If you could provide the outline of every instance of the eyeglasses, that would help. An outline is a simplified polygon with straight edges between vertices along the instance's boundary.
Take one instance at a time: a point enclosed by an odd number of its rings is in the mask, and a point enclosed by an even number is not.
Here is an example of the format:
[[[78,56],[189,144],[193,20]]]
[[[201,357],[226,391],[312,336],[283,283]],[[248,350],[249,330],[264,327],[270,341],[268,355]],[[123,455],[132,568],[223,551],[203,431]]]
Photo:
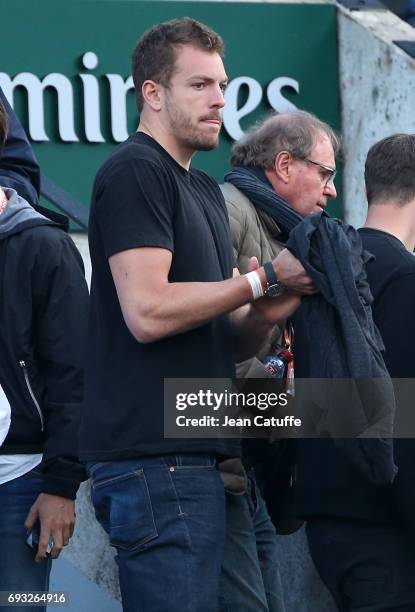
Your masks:
[[[328,174],[327,179],[322,179],[326,182],[324,182],[324,187],[327,187],[330,183],[334,184],[334,180],[336,176],[337,172],[337,170],[333,168],[319,162],[317,162],[308,158],[305,158],[304,161],[310,163],[319,167],[324,170]]]

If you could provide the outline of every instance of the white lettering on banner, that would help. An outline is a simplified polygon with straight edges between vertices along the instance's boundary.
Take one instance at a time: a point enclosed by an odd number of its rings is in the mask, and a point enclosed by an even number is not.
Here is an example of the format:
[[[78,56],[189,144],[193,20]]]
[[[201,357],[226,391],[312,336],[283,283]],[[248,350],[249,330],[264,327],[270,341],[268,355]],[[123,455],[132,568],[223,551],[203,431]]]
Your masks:
[[[110,86],[110,95],[111,117],[112,135],[115,142],[122,142],[128,138],[127,121],[127,116],[126,95],[129,90],[134,90],[133,78],[130,76],[125,82],[121,75],[113,74],[107,74],[105,75],[109,82]]]
[[[240,120],[255,110],[260,103],[263,97],[263,93],[261,85],[255,79],[245,76],[234,78],[229,84],[225,93],[226,104],[223,111],[223,117],[224,127],[233,140],[238,140],[242,137],[244,133],[240,125]],[[288,87],[299,93],[299,82],[289,77],[278,77],[268,85],[266,94],[268,102],[273,109],[278,112],[285,112],[295,110],[297,107],[282,95],[282,89]],[[248,87],[248,95],[246,100],[242,107],[238,109],[238,98],[240,90],[243,86]]]
[[[26,90],[27,98],[29,135],[33,141],[45,142],[50,140],[45,130],[44,101],[44,90],[49,87],[57,92],[57,105],[59,136],[63,142],[80,142],[75,130],[74,99],[73,85],[69,78],[59,73],[50,73],[42,79],[29,72],[18,73],[12,79],[6,72],[0,72],[0,86],[9,102],[13,106],[15,87],[22,87]],[[240,124],[241,120],[255,110],[262,101],[264,94],[262,87],[258,81],[248,76],[240,76],[230,81],[225,94],[226,104],[223,111],[223,127],[232,139],[237,140],[244,134]],[[132,77],[125,79],[120,74],[103,74],[109,84],[109,99],[112,137],[115,142],[122,142],[128,137],[127,118],[127,93],[134,89]],[[83,101],[83,122],[86,142],[97,143],[106,142],[101,130],[100,95],[100,83],[96,75],[82,73],[78,75],[82,83]],[[298,108],[283,96],[282,91],[286,87],[298,94],[300,90],[299,82],[289,77],[282,76],[272,80],[266,88],[266,98],[271,108],[278,112],[285,112]],[[99,63],[97,54],[88,50],[81,56],[82,67],[88,70],[95,70]],[[246,98],[240,109],[238,105],[239,94],[246,89]]]
[[[11,105],[13,105],[13,92],[16,87],[21,86],[27,90],[28,104],[29,133],[32,140],[37,141],[49,141],[44,125],[44,90],[48,87],[52,87],[56,90],[58,99],[58,121],[60,138],[64,141],[69,142],[78,142],[79,140],[74,129],[74,118],[73,95],[72,83],[64,74],[52,73],[46,76],[42,81],[32,73],[24,72],[17,74],[12,80],[7,74],[2,72],[0,75],[0,85],[6,97]]]
[[[88,142],[106,142],[101,132],[100,123],[99,85],[96,76],[85,74],[80,74],[79,76],[83,83],[84,105],[85,136]],[[98,63],[98,58],[96,54],[92,52],[88,52],[84,54],[82,59],[83,65],[86,69],[93,69],[97,67]]]
[[[282,95],[281,90],[286,87],[294,90],[298,95],[299,91],[299,82],[289,77],[277,77],[267,86],[267,98],[272,108],[279,113],[296,110],[296,106]]]
[[[240,120],[245,116],[252,112],[257,108],[261,101],[263,96],[261,85],[254,79],[250,77],[241,76],[234,79],[230,82],[226,90],[225,95],[226,104],[223,110],[223,122],[226,130],[234,140],[238,140],[243,136],[243,132],[240,126]],[[248,96],[244,105],[239,110],[237,106],[238,100],[238,95],[242,86],[248,86]]]

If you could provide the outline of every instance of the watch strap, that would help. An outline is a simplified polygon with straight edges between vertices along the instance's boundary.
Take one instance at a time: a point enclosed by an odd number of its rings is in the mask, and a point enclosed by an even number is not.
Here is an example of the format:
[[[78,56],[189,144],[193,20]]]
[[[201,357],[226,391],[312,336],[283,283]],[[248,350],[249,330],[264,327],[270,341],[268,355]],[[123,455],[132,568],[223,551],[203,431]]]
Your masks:
[[[263,266],[264,268],[267,284],[271,286],[277,284],[279,281],[277,276],[274,270],[273,266],[271,262],[265,262]]]

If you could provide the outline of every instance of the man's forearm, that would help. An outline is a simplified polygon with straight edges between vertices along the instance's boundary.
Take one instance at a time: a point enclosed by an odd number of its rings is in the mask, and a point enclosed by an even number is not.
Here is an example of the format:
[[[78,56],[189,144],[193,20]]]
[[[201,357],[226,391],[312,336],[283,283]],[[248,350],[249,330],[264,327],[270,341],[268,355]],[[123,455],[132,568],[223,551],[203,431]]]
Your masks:
[[[229,313],[250,302],[253,298],[251,287],[244,276],[234,278],[219,282],[209,282],[167,283],[158,291],[152,293],[152,299],[137,301],[135,312],[133,308],[123,309],[124,318],[128,327],[136,339],[145,343],[151,342],[198,327],[221,315]]]
[[[185,332],[202,325],[217,317],[231,312],[247,304],[264,295],[267,286],[264,267],[257,267],[248,274],[218,282],[168,282],[168,276],[171,265],[171,253],[164,249],[146,248],[123,251],[110,257],[109,261],[125,323],[132,334],[139,342],[150,343],[166,337]],[[287,292],[282,296],[276,298],[262,297],[255,302],[259,318],[263,317],[271,325],[291,315],[299,303],[299,297]],[[282,274],[287,267],[290,271],[285,282],[288,288],[299,289],[305,284],[307,291],[311,282],[301,265],[287,250],[287,255],[280,266]],[[272,263],[276,265],[281,259],[281,254]]]

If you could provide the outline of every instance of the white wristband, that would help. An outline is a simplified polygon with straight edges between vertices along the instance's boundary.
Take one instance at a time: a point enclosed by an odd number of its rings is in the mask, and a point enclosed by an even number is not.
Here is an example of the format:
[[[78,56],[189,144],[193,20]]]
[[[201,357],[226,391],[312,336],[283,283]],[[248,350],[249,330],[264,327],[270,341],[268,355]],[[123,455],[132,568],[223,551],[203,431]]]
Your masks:
[[[252,291],[253,295],[253,299],[256,300],[263,297],[264,293],[261,281],[257,271],[253,271],[245,274],[245,276],[250,284]]]

